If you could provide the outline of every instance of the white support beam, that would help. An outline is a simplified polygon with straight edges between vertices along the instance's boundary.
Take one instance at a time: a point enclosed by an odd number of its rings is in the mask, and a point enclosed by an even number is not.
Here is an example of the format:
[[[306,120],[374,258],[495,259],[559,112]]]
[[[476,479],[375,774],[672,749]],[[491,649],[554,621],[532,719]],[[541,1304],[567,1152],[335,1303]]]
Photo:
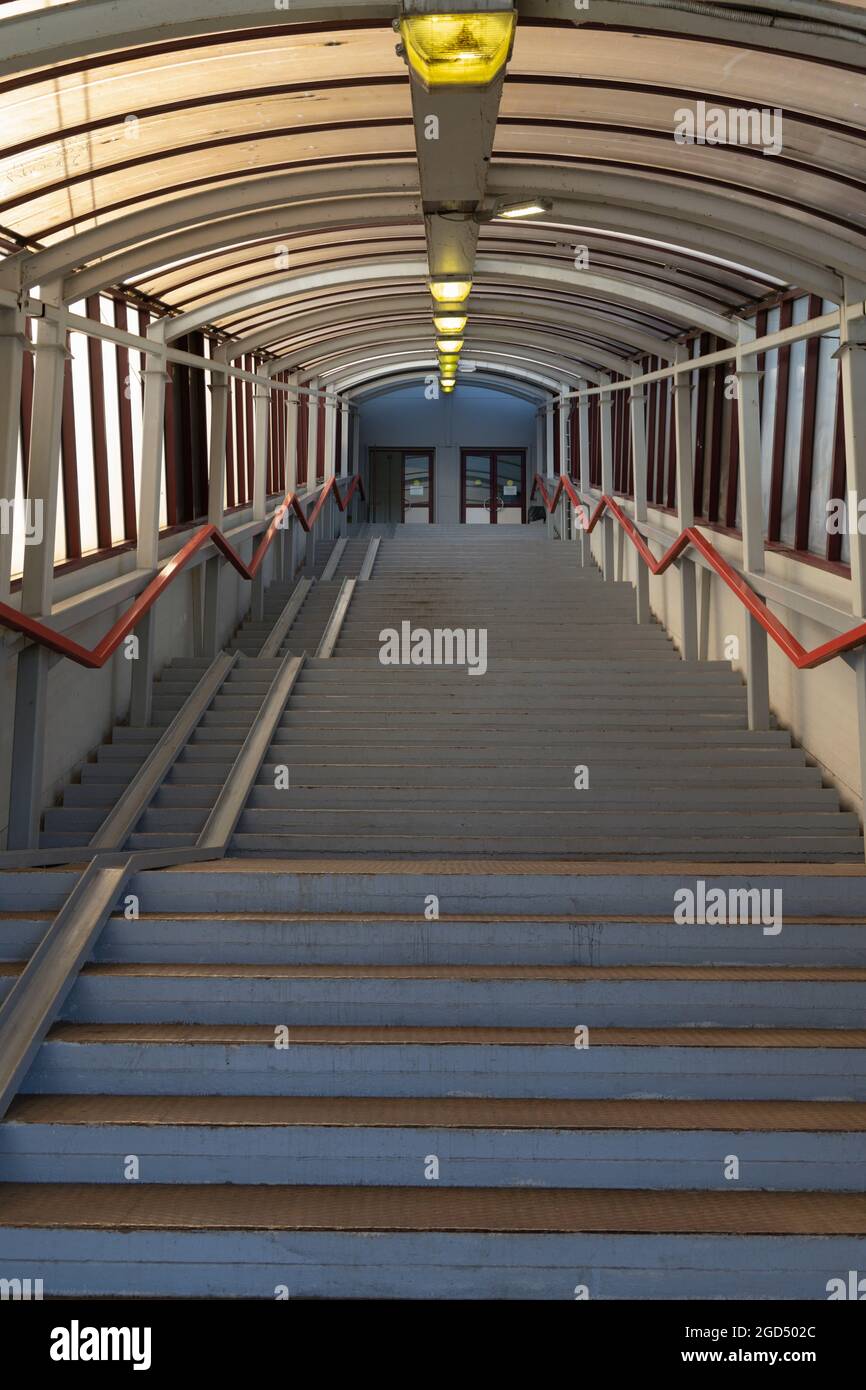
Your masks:
[[[612,408],[612,397],[609,391],[603,390],[600,396],[601,482],[602,494],[613,495]],[[602,519],[602,567],[605,580],[612,582],[615,578],[614,551],[614,519],[606,513]],[[602,385],[606,385],[606,378]]]
[[[225,362],[225,349],[219,346],[214,353],[214,368],[210,375],[209,389],[211,396],[208,499],[208,523],[222,529],[223,524],[226,469],[226,445],[228,410],[229,382],[225,372],[218,370]],[[220,647],[220,580],[223,560],[217,555],[207,559],[205,567],[203,628],[202,633],[203,654],[214,658]]]
[[[639,524],[647,520],[647,441],[645,393],[642,387],[633,385],[629,395],[630,422],[634,484],[634,519]],[[647,623],[651,621],[649,594],[649,570],[641,558],[635,555],[636,618],[638,623]],[[637,374],[638,369],[634,368],[633,375]]]
[[[165,417],[165,397],[167,378],[164,331],[166,320],[157,320],[148,329],[149,350],[145,362],[145,391],[142,433],[137,555],[138,568],[155,573],[158,562],[160,503],[163,475]],[[156,608],[151,608],[139,625],[136,634],[139,640],[138,659],[133,663],[129,720],[131,725],[142,728],[150,723],[152,703],[155,645]]]
[[[51,614],[54,582],[54,555],[58,505],[62,416],[67,349],[65,332],[58,320],[43,316],[36,324],[36,357],[27,499],[41,516],[41,539],[26,547],[21,590],[21,611],[27,615],[44,618]],[[12,748],[7,846],[11,849],[38,848],[43,789],[48,684],[50,655],[48,649],[35,643],[26,646],[18,655]],[[45,301],[57,305],[62,287],[57,283],[42,288]]]
[[[866,496],[866,320],[853,321],[843,314],[840,348],[846,459],[846,473],[852,597],[852,612],[858,617],[866,617],[866,537],[859,532],[860,503]],[[866,819],[866,654],[861,648],[850,661],[855,676],[855,693],[858,721],[858,753],[859,789]],[[845,288],[845,305],[863,300],[866,295],[864,282],[847,282]],[[855,508],[853,529],[849,515],[851,505]]]
[[[590,486],[589,419],[589,401],[585,398],[580,398],[577,403],[578,409],[579,476],[580,482],[580,493],[585,505],[589,505]],[[585,566],[590,554],[589,536],[581,525],[579,533],[580,541],[581,567]]]
[[[739,486],[743,557],[743,565],[748,574],[758,574],[764,571],[764,515],[762,491],[762,458],[759,378],[754,350],[754,329],[747,327],[742,329],[736,360],[737,386],[737,425],[739,432]],[[749,727],[756,730],[767,730],[770,724],[768,640],[766,632],[756,619],[746,612],[744,616],[746,644],[747,703]]]
[[[680,531],[694,525],[694,454],[692,442],[692,385],[690,373],[683,371],[675,379],[672,386],[675,435],[677,520]],[[681,606],[681,653],[684,661],[698,661],[698,636],[696,572],[692,560],[685,555],[679,559],[678,566]],[[677,353],[677,362],[682,363],[689,360],[688,348],[680,347]]]
[[[20,427],[22,368],[27,342],[25,334],[25,317],[20,309],[2,308],[0,312],[0,502],[4,508],[0,522],[0,601],[8,602],[10,586]]]

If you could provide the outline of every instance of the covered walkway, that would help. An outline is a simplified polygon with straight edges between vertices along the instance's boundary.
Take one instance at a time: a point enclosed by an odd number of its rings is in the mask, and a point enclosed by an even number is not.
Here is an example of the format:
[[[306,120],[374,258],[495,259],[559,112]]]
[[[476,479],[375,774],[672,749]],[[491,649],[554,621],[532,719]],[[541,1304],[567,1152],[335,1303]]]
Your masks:
[[[861,0],[467,0],[265,4],[258,0],[0,0],[0,1208],[0,1279],[42,1279],[52,1296],[275,1298],[290,1267],[289,1297],[826,1300],[835,1276],[864,1267],[866,695],[866,4]]]

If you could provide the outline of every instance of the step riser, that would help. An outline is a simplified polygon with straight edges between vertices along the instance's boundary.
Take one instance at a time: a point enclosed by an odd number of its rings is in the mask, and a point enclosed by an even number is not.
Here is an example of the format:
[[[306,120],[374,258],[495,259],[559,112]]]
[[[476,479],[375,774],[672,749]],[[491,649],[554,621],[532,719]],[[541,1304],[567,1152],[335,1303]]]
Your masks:
[[[760,926],[731,928],[630,923],[453,923],[309,922],[303,923],[244,921],[217,917],[197,923],[181,920],[112,920],[102,932],[92,958],[98,962],[141,963],[307,964],[360,965],[484,964],[605,966],[610,965],[649,965],[862,966],[866,941],[866,926],[786,924],[778,936],[763,936]],[[11,962],[28,958],[48,928],[48,922],[10,921],[0,925],[0,959]]]
[[[258,1184],[425,1187],[425,1155],[439,1158],[439,1186],[486,1187],[495,1171],[497,1187],[522,1187],[720,1191],[726,1155],[735,1153],[741,1163],[737,1189],[860,1191],[866,1151],[866,1134],[710,1132],[457,1130],[437,1127],[389,1128],[244,1127],[17,1124],[0,1130],[0,1182],[83,1182],[116,1183],[124,1180],[125,1155],[137,1155],[141,1181],[148,1183],[246,1183],[253,1169]]]
[[[591,1046],[584,1050],[563,1046],[402,1045],[310,1044],[290,1041],[282,1051],[267,1045],[68,1043],[57,1041],[44,1043],[20,1090],[25,1094],[292,1096],[473,1097],[534,1099],[815,1100],[866,1101],[866,1050],[845,1048],[649,1047]]]
[[[233,1233],[25,1231],[0,1228],[0,1257],[22,1278],[44,1278],[46,1296],[156,1296],[275,1299],[277,1288],[288,1289],[290,1298],[561,1300],[574,1302],[576,1285],[587,1287],[589,1299],[658,1299],[805,1300],[826,1299],[827,1281],[866,1264],[866,1240],[852,1237],[728,1237],[507,1234],[493,1235],[270,1232]]]
[[[866,982],[689,981],[469,981],[408,979],[234,978],[196,978],[99,976],[85,973],[77,979],[60,1015],[71,1022],[337,1025],[539,1027],[689,1026],[803,1028],[856,1028],[862,1025],[866,1003]]]

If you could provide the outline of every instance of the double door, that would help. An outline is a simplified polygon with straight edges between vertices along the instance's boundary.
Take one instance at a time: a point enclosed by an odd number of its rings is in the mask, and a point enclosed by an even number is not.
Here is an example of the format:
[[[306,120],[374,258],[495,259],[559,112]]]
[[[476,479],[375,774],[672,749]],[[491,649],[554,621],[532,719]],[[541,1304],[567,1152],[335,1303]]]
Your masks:
[[[461,521],[470,524],[520,524],[526,521],[526,464],[524,451],[474,450],[461,450]]]

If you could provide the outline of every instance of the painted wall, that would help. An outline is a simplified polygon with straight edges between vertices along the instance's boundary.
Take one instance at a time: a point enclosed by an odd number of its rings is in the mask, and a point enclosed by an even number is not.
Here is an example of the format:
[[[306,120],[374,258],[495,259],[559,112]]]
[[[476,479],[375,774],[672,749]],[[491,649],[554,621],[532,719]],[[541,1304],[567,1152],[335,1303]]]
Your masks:
[[[528,483],[535,471],[536,429],[536,407],[529,402],[489,387],[462,384],[450,395],[434,400],[425,399],[423,383],[411,383],[363,403],[359,411],[361,455],[365,468],[370,448],[431,448],[435,450],[435,520],[441,523],[459,523],[460,448],[481,447],[526,450]]]
[[[811,671],[798,671],[771,640],[769,644],[770,704],[778,721],[821,769],[826,782],[838,788],[843,807],[863,816],[864,808],[859,786],[858,739],[854,673],[841,658]],[[699,623],[706,631],[704,657],[713,660],[725,660],[725,644],[731,636],[739,639],[739,656],[732,663],[736,670],[745,671],[745,609],[714,573],[703,583],[698,569]],[[850,605],[850,583],[843,577],[769,551],[765,555],[766,573],[773,579],[806,590],[812,597],[840,608]],[[650,603],[654,614],[680,646],[682,633],[681,601],[678,572],[674,566],[661,577],[650,577]],[[828,639],[828,628],[774,602],[772,609],[808,649]],[[617,578],[633,582],[638,556],[617,527],[615,549]],[[736,568],[743,568],[740,540],[715,533],[713,543]],[[651,507],[647,513],[651,524],[671,528],[673,518]],[[592,552],[598,564],[601,560],[601,527],[597,527],[591,539]],[[701,622],[701,589],[706,597],[705,619]]]
[[[129,705],[132,664],[123,654],[123,644],[104,668],[93,672],[63,658],[56,659],[50,670],[47,697],[48,722],[47,726],[42,801],[43,808],[59,803],[60,793],[80,766],[109,735],[114,725],[126,722]],[[199,628],[193,613],[200,611],[203,567],[184,573],[165,593],[157,605],[155,669],[157,675],[173,657],[195,654]],[[17,657],[7,650],[0,658],[0,704],[5,716],[0,723],[0,845],[5,846],[9,804],[12,724],[15,702]],[[223,568],[220,592],[220,639],[226,644],[244,616],[250,603],[251,587],[228,564]],[[84,574],[88,587],[121,573],[117,557],[57,580],[55,603],[82,588]],[[122,613],[119,606],[73,628],[68,634],[84,645],[92,648]],[[265,583],[269,581],[272,570],[272,554],[265,560]],[[245,559],[251,558],[252,542],[246,542],[239,548]]]

